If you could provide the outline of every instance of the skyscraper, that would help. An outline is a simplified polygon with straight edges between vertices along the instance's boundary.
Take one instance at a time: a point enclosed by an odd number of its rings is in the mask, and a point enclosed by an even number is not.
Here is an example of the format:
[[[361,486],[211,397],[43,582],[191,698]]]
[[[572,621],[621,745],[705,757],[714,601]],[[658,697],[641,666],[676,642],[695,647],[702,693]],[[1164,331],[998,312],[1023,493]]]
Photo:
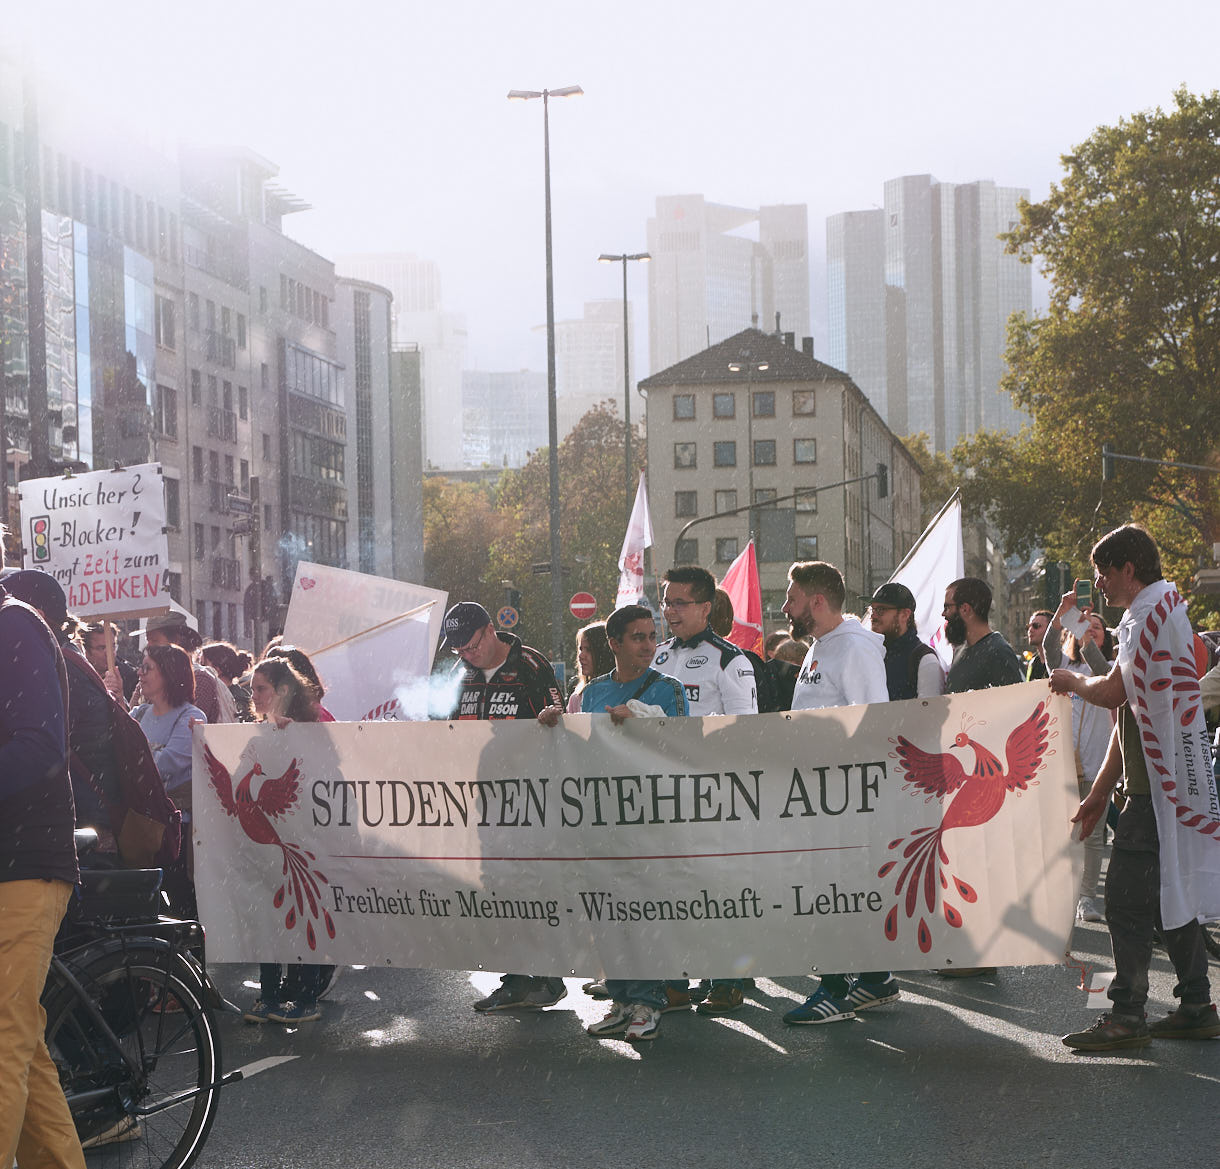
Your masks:
[[[964,184],[941,183],[926,173],[887,180],[884,189],[884,210],[855,211],[833,216],[827,222],[828,293],[830,322],[829,361],[851,373],[893,430],[900,434],[927,433],[934,450],[949,450],[958,439],[986,427],[1015,431],[1023,418],[1000,388],[1008,317],[1032,307],[1032,270],[1006,251],[997,234],[1011,229],[1017,219],[1017,203],[1029,191],[996,186],[990,179]]]
[[[647,222],[649,295],[650,369],[663,369],[751,325],[772,328],[778,311],[782,330],[803,336],[809,333],[808,225],[806,205],[777,205],[754,210],[710,203],[701,194],[657,197],[656,215]]]

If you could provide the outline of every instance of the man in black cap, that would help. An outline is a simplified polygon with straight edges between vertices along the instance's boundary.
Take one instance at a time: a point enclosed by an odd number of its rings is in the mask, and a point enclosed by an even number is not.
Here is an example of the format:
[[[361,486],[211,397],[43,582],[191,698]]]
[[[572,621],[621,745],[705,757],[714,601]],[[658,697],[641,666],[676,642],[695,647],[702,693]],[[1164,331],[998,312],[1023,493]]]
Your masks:
[[[544,708],[564,703],[552,668],[546,657],[511,634],[496,631],[487,610],[477,603],[468,601],[455,604],[444,617],[442,644],[460,658],[460,691],[448,717],[461,720],[536,719]],[[505,973],[500,984],[491,994],[473,1004],[475,1010],[485,1013],[513,1009],[539,1009],[555,1004],[567,994],[563,978]]]
[[[885,641],[885,664],[888,693],[891,700],[897,700],[941,695],[944,691],[945,675],[935,652],[918,638],[914,613],[916,605],[914,596],[907,587],[892,581],[880,587],[870,601],[870,622],[873,632],[881,634]]]

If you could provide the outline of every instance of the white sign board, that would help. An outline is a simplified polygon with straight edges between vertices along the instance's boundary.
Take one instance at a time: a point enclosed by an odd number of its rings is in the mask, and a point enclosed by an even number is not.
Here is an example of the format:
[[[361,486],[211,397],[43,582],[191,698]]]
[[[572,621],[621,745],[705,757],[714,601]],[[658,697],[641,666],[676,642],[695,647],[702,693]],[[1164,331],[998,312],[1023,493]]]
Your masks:
[[[298,567],[290,598],[283,635],[285,644],[295,645],[312,654],[408,613],[429,602],[434,602],[428,614],[429,636],[429,664],[439,641],[448,593],[405,582],[301,561]]]
[[[566,715],[554,730],[528,720],[196,727],[193,795],[196,885],[213,961],[297,961],[594,974],[623,978],[789,975],[809,970],[862,970],[1057,963],[1072,930],[1082,851],[1068,821],[1078,805],[1069,704],[1041,682],[926,700],[754,716],[632,719],[617,728],[607,716]]]
[[[50,572],[65,590],[69,611],[83,617],[133,617],[165,612],[170,604],[164,482],[161,464],[146,464],[120,469],[23,481],[19,486],[24,567]]]

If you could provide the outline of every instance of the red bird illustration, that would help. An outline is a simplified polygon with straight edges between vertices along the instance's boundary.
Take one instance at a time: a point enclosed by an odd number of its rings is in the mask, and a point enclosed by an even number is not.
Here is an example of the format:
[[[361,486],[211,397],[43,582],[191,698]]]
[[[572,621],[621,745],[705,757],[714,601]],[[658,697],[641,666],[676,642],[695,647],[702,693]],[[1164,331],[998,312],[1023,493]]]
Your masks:
[[[248,837],[257,844],[274,844],[282,850],[284,882],[276,892],[273,903],[276,909],[282,908],[289,890],[295,905],[290,905],[285,918],[286,929],[294,929],[299,915],[304,921],[306,906],[313,920],[322,919],[329,938],[335,938],[335,928],[330,914],[322,904],[320,884],[328,883],[326,876],[314,867],[315,856],[298,845],[282,841],[271,821],[286,815],[296,804],[300,787],[297,760],[293,759],[284,774],[275,779],[266,779],[261,785],[256,800],[251,794],[251,783],[254,777],[264,775],[261,765],[256,762],[239,782],[235,791],[228,771],[205,744],[204,750],[211,784],[228,816],[235,816]],[[310,950],[316,949],[316,936],[312,920],[306,920],[306,936]]]
[[[1006,743],[1007,772],[996,755],[962,731],[955,736],[954,748],[973,748],[976,762],[968,774],[959,759],[950,753],[930,754],[900,735],[895,743],[907,786],[927,793],[927,802],[954,794],[936,827],[923,828],[889,843],[890,851],[904,846],[901,860],[888,861],[877,873],[883,879],[902,863],[894,891],[897,898],[905,892],[904,906],[907,918],[914,918],[922,891],[928,914],[935,912],[940,890],[948,890],[950,878],[942,868],[950,862],[942,839],[949,829],[977,827],[995,817],[1009,792],[1026,790],[1042,767],[1049,740],[1048,729],[1052,721],[1045,702],[1040,702],[1031,715],[1011,732]],[[895,903],[884,920],[885,935],[891,942],[897,938],[899,902]],[[932,934],[925,918],[920,918],[917,937],[920,950],[926,954],[932,946]],[[978,899],[975,889],[955,875],[952,884],[963,901],[971,904]],[[955,928],[962,926],[961,912],[945,898],[942,910],[948,923]]]

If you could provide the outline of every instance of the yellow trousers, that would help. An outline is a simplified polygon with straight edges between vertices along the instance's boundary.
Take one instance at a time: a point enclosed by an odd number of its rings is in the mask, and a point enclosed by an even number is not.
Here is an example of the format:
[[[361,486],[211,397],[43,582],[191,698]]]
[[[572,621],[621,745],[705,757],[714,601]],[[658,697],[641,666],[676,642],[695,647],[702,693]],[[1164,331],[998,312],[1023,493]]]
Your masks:
[[[40,1001],[51,957],[54,938],[73,888],[64,881],[21,880],[0,882],[0,1167],[10,1169],[15,1157],[19,1169],[84,1169],[85,1161],[57,1073],[44,1042],[46,1017]]]

